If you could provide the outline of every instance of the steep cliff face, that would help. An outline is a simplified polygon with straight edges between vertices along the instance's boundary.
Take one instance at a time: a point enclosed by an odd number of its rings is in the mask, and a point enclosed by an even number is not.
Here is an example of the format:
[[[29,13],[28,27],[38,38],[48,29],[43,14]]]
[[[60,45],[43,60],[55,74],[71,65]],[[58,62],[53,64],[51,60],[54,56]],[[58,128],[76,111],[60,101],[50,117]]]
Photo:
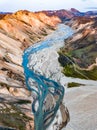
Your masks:
[[[71,20],[72,21],[68,24],[74,29],[75,29],[75,34],[71,37],[66,40],[65,41],[65,47],[61,49],[59,61],[61,62],[63,66],[67,66],[64,68],[64,73],[68,76],[78,77],[90,79],[97,79],[97,70],[96,72],[97,64],[97,35],[97,23],[95,19],[96,18],[80,17],[76,17],[75,19]],[[64,59],[63,61],[61,60]],[[67,70],[66,68],[67,67]]]
[[[57,24],[61,22],[59,18],[57,17],[49,17],[42,13],[35,13],[27,11],[22,11],[22,10],[12,14],[8,14],[4,16],[0,19],[0,107],[1,105],[0,111],[2,111],[2,113],[0,113],[0,125],[12,127],[17,129],[18,130],[29,130],[33,129],[33,119],[31,115],[30,116],[31,109],[30,111],[31,105],[31,100],[29,91],[26,90],[24,79],[23,69],[21,65],[22,63],[22,56],[24,49],[39,41],[40,41],[47,35],[55,30]],[[20,121],[17,121],[17,117],[18,119]],[[29,96],[29,99],[26,98]]]

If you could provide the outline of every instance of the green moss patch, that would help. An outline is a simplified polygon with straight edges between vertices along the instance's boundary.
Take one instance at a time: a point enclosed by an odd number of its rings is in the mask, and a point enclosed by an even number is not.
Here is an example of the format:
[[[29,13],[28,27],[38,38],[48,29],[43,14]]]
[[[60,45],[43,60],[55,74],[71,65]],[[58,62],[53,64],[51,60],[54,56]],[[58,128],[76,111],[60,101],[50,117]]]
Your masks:
[[[20,109],[15,106],[11,104],[11,108],[5,107],[6,108],[1,108],[0,111],[0,124],[2,124],[4,126],[15,128],[17,130],[26,130],[26,123],[30,121],[32,119],[28,117],[23,113],[22,113]]]
[[[97,80],[97,66],[95,65],[93,66],[91,70],[82,69],[79,65],[80,64],[82,64],[80,65],[84,64],[80,59],[79,62],[78,60],[79,64],[76,63],[78,62],[75,62],[73,58],[75,57],[72,58],[73,52],[71,54],[71,52],[67,54],[68,53],[64,54],[60,51],[59,53],[58,51],[59,55],[59,59],[58,60],[63,68],[63,71],[62,71],[64,75],[68,76],[66,77],[71,77],[85,79]],[[81,52],[75,51],[77,56],[79,56]],[[87,61],[90,59],[85,60]],[[83,59],[82,57],[81,59]],[[83,64],[80,63],[82,62],[82,63]],[[91,54],[92,56],[92,53]]]
[[[92,70],[83,70],[78,67],[79,66],[73,65],[66,65],[63,70],[63,72],[66,76],[71,77],[77,78],[86,79],[97,80],[97,66],[93,67]]]
[[[76,82],[72,82],[67,84],[69,85],[66,87],[70,88],[74,87],[78,87],[82,85],[84,86],[84,84],[74,83]]]

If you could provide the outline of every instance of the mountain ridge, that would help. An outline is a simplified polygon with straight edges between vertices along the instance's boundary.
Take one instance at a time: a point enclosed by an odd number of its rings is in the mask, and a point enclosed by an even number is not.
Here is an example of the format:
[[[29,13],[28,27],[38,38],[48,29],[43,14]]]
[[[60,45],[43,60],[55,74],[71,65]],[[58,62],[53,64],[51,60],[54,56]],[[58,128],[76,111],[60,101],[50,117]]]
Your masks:
[[[52,15],[57,16],[58,16],[63,22],[67,20],[69,20],[74,17],[82,16],[86,16],[89,17],[97,15],[97,11],[89,11],[83,12],[76,10],[78,9],[72,8],[69,10],[64,9],[56,10],[45,10],[40,12],[42,12],[49,16],[54,16]]]
[[[74,8],[70,8],[72,9],[65,9],[53,10],[49,10],[35,11],[34,12],[32,11],[34,13],[43,13],[47,15],[48,16],[55,16],[59,17],[62,21],[71,19],[72,18],[78,16],[85,16],[89,17],[97,15],[97,11],[96,10],[94,11],[90,10],[92,11],[83,11],[85,12],[81,11],[80,11]],[[0,12],[0,16],[1,15],[13,14],[11,12]],[[23,10],[26,11],[28,10]],[[22,9],[21,11],[23,11]]]

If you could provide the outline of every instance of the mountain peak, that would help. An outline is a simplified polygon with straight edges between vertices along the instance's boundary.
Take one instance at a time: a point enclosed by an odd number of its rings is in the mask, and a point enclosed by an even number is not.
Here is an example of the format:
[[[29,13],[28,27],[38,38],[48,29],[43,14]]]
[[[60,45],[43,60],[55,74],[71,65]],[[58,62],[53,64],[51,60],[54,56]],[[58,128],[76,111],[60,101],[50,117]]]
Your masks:
[[[79,11],[77,9],[73,8],[71,8],[70,11],[72,12],[79,13]]]

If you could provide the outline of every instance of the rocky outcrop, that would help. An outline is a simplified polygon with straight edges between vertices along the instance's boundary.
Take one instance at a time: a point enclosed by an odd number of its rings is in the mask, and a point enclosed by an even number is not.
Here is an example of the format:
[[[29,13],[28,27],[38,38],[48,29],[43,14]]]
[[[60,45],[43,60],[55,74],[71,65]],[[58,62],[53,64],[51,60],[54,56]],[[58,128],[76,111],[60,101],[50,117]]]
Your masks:
[[[57,24],[61,22],[59,18],[57,17],[49,17],[42,13],[35,13],[27,11],[23,10],[25,11],[19,11],[13,14],[7,14],[3,17],[0,20],[0,107],[0,126],[4,127],[11,127],[18,130],[30,130],[34,129],[33,121],[33,117],[31,114],[31,94],[27,89],[25,85],[24,74],[22,66],[22,57],[24,49],[25,49],[35,43],[42,40],[45,36],[49,34],[55,30]]]
[[[79,77],[81,78],[92,79],[96,80],[97,78],[96,74],[97,72],[96,70],[97,66],[96,60],[97,54],[97,23],[95,19],[96,18],[81,17],[77,17],[70,21],[69,26],[71,26],[74,30],[75,28],[75,34],[71,37],[66,40],[65,41],[65,46],[60,52],[60,56],[59,60],[61,64],[65,67],[63,72],[68,76]],[[63,61],[62,59],[64,59],[64,63]],[[65,62],[66,61],[68,62]]]

